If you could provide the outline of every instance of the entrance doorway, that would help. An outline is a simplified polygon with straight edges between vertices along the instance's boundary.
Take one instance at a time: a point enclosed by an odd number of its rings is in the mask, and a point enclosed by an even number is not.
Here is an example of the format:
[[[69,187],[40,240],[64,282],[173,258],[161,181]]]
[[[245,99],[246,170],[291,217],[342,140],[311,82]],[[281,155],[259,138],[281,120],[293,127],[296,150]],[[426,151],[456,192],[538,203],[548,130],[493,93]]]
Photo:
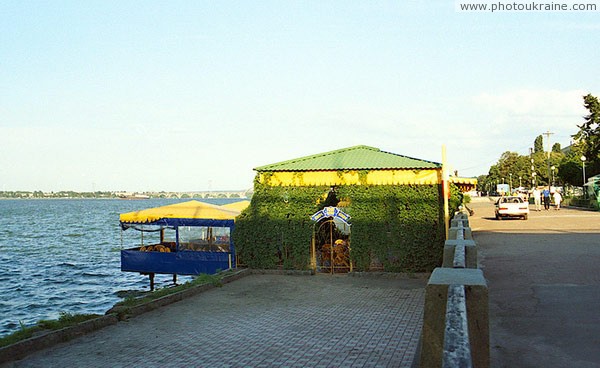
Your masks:
[[[350,257],[351,248],[350,247],[350,226],[335,218],[326,218],[315,224],[315,229],[313,234],[311,254],[313,267],[316,272],[331,273],[329,274],[340,273],[352,272],[352,263]]]

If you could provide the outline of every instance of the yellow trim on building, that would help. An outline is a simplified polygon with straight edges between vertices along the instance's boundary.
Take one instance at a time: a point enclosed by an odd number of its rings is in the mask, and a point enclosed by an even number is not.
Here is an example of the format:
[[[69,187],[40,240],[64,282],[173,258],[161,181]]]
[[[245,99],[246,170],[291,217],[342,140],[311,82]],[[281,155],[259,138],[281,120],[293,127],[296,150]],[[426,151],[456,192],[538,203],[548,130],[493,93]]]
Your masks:
[[[258,178],[259,182],[271,186],[324,186],[347,185],[358,185],[362,184],[377,185],[437,184],[441,183],[441,169],[423,169],[419,170],[369,170],[363,178],[359,172],[355,170],[341,171],[314,171],[292,172],[260,172]]]

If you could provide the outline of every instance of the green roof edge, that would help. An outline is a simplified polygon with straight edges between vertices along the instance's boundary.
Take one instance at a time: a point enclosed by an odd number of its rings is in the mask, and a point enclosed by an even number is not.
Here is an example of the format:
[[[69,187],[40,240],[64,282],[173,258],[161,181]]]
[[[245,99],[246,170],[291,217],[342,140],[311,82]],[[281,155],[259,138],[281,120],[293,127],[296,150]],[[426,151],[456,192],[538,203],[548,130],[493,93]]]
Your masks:
[[[259,172],[268,171],[323,171],[336,170],[334,169],[302,169],[304,170],[297,169],[293,170],[287,169],[276,169],[275,166],[285,166],[283,165],[309,160],[325,156],[358,149],[366,149],[387,154],[418,161],[429,164],[421,167],[417,166],[408,168],[405,169],[414,169],[425,168],[429,169],[434,168],[441,168],[441,163],[412,157],[382,150],[375,147],[364,145],[358,145],[349,147],[330,151],[297,158],[261,166],[252,169]]]

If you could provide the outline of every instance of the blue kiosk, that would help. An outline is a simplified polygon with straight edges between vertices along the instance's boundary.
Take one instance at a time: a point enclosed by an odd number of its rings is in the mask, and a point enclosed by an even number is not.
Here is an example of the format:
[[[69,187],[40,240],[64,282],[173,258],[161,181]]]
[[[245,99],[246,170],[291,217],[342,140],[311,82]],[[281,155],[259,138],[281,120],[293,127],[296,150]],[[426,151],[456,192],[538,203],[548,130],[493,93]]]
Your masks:
[[[141,243],[138,247],[121,250],[121,271],[136,272],[149,275],[150,279],[150,289],[154,290],[154,274],[172,274],[175,283],[177,274],[183,275],[214,274],[223,270],[234,268],[236,264],[235,249],[231,236],[234,225],[234,219],[241,213],[232,206],[219,206],[193,200],[180,203],[121,214],[120,219],[121,230],[134,229],[141,232]],[[144,236],[148,233],[160,233],[160,240],[144,244]]]

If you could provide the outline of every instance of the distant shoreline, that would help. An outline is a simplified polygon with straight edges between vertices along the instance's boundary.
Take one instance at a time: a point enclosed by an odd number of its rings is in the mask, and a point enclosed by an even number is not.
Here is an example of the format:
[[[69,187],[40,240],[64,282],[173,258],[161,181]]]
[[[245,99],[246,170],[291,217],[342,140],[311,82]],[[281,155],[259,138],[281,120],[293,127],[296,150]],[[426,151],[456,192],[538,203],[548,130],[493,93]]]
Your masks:
[[[112,192],[103,191],[89,192],[62,191],[56,192],[28,191],[0,191],[0,199],[111,199],[134,200],[161,199],[203,199],[234,198],[246,199],[252,196],[253,190],[249,189],[247,190],[233,190],[227,191],[223,190],[215,191],[188,191],[168,192],[164,191],[156,192],[122,192],[124,191]]]
[[[95,200],[111,200],[118,199],[120,198],[94,197],[41,197],[43,198],[33,197],[28,198],[26,197],[0,197],[0,201],[3,200],[59,200],[63,199],[74,200],[90,199]]]

